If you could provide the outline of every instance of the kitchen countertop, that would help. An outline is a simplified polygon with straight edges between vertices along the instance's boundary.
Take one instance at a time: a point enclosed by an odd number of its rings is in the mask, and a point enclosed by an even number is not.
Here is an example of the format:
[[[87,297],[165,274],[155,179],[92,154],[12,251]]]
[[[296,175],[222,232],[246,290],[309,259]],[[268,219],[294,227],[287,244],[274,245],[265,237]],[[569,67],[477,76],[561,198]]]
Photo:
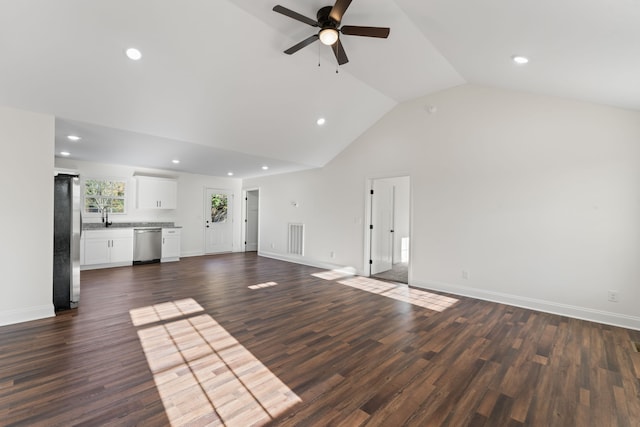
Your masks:
[[[172,222],[113,222],[109,227],[105,227],[105,224],[101,222],[95,223],[83,223],[82,230],[97,230],[117,228],[182,228],[181,226],[177,226]]]

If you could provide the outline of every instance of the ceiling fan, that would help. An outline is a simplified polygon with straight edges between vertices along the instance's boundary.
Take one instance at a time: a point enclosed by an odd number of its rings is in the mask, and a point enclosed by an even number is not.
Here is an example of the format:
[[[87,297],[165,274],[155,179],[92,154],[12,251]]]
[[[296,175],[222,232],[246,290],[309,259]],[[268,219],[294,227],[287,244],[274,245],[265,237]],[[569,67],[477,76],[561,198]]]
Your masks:
[[[388,37],[390,29],[382,27],[354,26],[340,26],[343,15],[353,0],[337,0],[333,6],[325,6],[318,10],[317,15],[317,20],[314,20],[282,6],[278,5],[274,6],[273,11],[277,12],[311,26],[320,28],[319,32],[315,34],[286,50],[283,52],[290,55],[307,46],[319,39],[325,45],[331,46],[339,65],[347,63],[348,59],[340,40],[339,34],[369,37],[384,38]]]

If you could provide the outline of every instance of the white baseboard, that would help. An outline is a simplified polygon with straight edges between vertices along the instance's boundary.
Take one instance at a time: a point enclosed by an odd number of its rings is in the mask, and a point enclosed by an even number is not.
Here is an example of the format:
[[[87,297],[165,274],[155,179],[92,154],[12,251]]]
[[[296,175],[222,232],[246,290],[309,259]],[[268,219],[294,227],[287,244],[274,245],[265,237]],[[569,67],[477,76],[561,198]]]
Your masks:
[[[184,257],[193,257],[197,256],[214,255],[227,254],[229,253],[244,252],[236,249],[231,250],[233,251],[228,251],[216,253],[206,253],[203,251],[196,251],[182,252],[180,256],[181,258]]]
[[[519,307],[604,324],[636,330],[640,330],[640,317],[627,315],[582,307],[538,299],[468,287],[439,282],[429,281],[424,282],[412,280],[410,285],[421,288],[449,293],[457,295]],[[350,268],[338,265],[334,265],[297,256],[291,256],[275,253],[259,251],[257,255],[284,261],[332,270]],[[354,268],[353,273],[360,274]]]
[[[258,251],[258,255],[261,256],[278,260],[295,263],[309,266],[319,268],[330,270],[339,270],[347,272],[351,274],[357,274],[355,268],[342,266],[342,265],[327,263],[314,260],[306,258],[299,256],[291,255],[287,255],[276,253],[262,251]]]
[[[186,257],[203,256],[204,254],[204,252],[200,251],[191,251],[187,252],[181,252],[180,257]]]
[[[462,286],[438,282],[426,282],[412,281],[411,286],[454,294],[523,308],[589,321],[636,330],[640,330],[640,317],[627,315],[565,304],[532,298]]]
[[[129,266],[133,265],[131,261],[127,262],[123,262],[111,263],[101,264],[81,265],[80,267],[81,271],[98,269],[120,267]]]
[[[31,307],[10,310],[0,311],[0,326],[13,324],[55,316],[55,312],[53,304],[46,304],[46,305]]]

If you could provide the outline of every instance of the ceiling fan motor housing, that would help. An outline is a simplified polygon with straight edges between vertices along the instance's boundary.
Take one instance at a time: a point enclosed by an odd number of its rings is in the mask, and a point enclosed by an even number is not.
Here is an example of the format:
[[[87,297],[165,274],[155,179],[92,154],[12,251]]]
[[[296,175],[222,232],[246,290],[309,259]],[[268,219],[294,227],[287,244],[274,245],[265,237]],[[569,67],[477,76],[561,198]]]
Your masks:
[[[331,11],[333,7],[331,6],[326,6],[318,10],[317,15],[317,20],[320,25],[321,29],[330,28],[337,29],[339,23],[334,20],[329,16]]]

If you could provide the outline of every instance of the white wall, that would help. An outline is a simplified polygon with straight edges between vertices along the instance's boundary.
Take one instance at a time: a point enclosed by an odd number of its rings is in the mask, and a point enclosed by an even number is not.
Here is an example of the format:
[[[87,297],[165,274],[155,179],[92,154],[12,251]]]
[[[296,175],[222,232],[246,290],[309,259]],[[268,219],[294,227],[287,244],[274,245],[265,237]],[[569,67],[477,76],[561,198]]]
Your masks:
[[[2,276],[0,283],[0,326],[55,315],[52,301],[53,245],[53,191],[54,117],[0,107],[0,145],[3,150],[4,163],[1,172],[4,193],[0,199],[0,211],[2,215],[2,234],[0,246],[0,269]]]
[[[114,222],[172,222],[181,227],[181,256],[189,256],[200,255],[204,254],[204,194],[205,188],[228,189],[234,193],[233,214],[234,220],[233,251],[241,251],[241,211],[242,207],[241,180],[236,178],[216,177],[171,171],[87,162],[60,158],[55,158],[55,167],[75,170],[79,172],[82,177],[110,177],[123,178],[128,182],[127,191],[127,214],[112,214],[109,219]],[[178,210],[136,209],[136,181],[134,177],[134,172],[138,172],[176,177],[178,184]],[[83,222],[101,222],[100,216],[88,217],[84,215]]]
[[[296,260],[313,265],[343,264],[364,273],[364,216],[367,178],[411,175],[412,223],[411,284],[640,329],[638,308],[640,260],[640,113],[604,106],[471,85],[464,85],[399,105],[323,169],[249,180],[242,184],[247,188],[261,187],[261,254],[286,259],[286,222],[294,221],[306,222],[306,256]],[[607,290],[619,291],[619,303],[607,301]],[[435,106],[438,111],[429,114],[427,106]],[[462,269],[469,273],[468,280],[462,279]],[[294,200],[301,204],[296,209],[289,203]]]

